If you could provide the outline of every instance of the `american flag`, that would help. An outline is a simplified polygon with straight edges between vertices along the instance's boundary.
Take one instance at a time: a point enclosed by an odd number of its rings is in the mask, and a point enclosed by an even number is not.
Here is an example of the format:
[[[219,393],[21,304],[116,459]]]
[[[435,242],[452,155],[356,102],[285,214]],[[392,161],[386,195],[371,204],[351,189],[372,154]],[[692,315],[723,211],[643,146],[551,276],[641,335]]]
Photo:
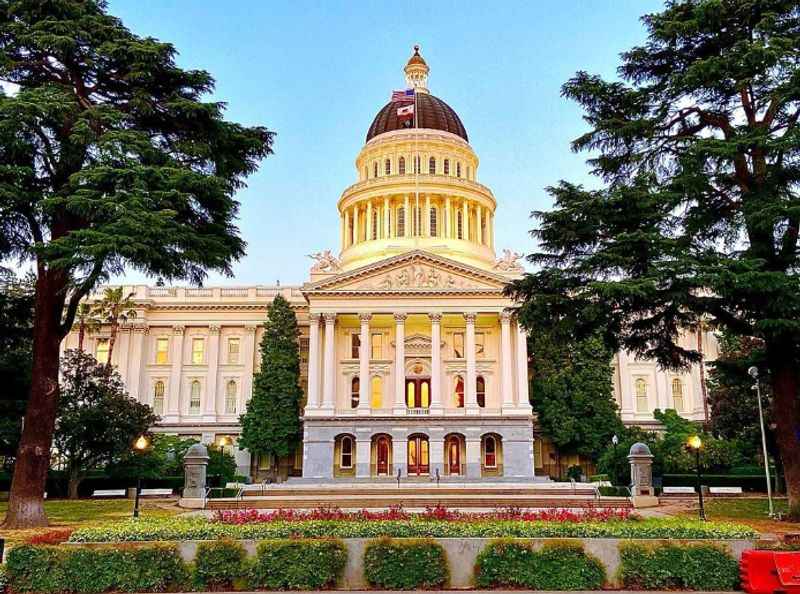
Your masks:
[[[392,102],[414,102],[414,89],[406,89],[404,90],[395,90],[392,92],[391,99]]]

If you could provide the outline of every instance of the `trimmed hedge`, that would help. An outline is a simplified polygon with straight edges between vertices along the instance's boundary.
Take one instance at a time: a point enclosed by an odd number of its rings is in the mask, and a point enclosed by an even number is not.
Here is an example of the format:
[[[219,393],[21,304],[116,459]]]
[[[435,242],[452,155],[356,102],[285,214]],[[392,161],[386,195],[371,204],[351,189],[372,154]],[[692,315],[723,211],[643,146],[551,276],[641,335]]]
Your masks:
[[[133,592],[158,592],[185,589],[189,582],[189,573],[174,545],[155,544],[144,547],[120,547],[76,548],[68,547],[24,545],[11,549],[7,558],[7,570],[11,589],[15,592],[34,592],[44,594],[71,592],[83,594],[94,594],[110,591]]]
[[[332,587],[343,573],[347,558],[346,546],[340,541],[332,539],[324,540],[283,540],[262,542],[258,545],[257,554],[250,571],[249,579],[251,587],[275,590],[291,589],[298,590],[314,590]]]
[[[534,550],[531,543],[509,540],[499,540],[489,544],[478,556],[475,569],[475,584],[481,588],[499,587],[525,588],[535,590],[600,590],[606,580],[605,569],[599,560],[587,554],[579,543],[563,542],[546,543],[540,550]]]
[[[70,542],[113,542],[232,539],[237,540],[256,540],[298,538],[378,538],[385,536],[400,538],[462,538],[473,537],[496,538],[586,538],[683,539],[724,539],[753,538],[757,535],[752,528],[743,525],[674,518],[655,518],[599,522],[564,522],[515,520],[461,521],[426,520],[422,519],[366,521],[330,520],[276,521],[236,525],[213,522],[203,518],[189,517],[185,518],[143,518],[77,530],[70,536]]]
[[[766,492],[766,479],[763,471],[759,474],[754,475],[738,474],[702,474],[702,483],[704,486],[717,487],[740,486],[745,492]],[[696,474],[664,474],[662,478],[662,486],[687,486],[696,487]],[[773,489],[775,489],[776,477],[773,475],[771,479],[773,483]]]
[[[194,571],[195,583],[201,589],[236,589],[234,585],[243,585],[247,572],[246,552],[243,546],[239,543],[227,540],[221,540],[200,543],[198,547],[194,562]]]
[[[388,538],[383,538],[367,544],[364,556],[364,575],[367,582],[372,586],[384,589],[399,589],[403,590],[441,588],[447,583],[449,576],[446,554],[442,546],[429,539],[394,541]]]
[[[625,543],[620,545],[620,559],[619,578],[624,587],[630,589],[670,590],[674,589],[703,590],[736,590],[739,583],[739,565],[733,557],[720,547],[708,544],[692,545],[663,545],[655,547],[636,543]]]

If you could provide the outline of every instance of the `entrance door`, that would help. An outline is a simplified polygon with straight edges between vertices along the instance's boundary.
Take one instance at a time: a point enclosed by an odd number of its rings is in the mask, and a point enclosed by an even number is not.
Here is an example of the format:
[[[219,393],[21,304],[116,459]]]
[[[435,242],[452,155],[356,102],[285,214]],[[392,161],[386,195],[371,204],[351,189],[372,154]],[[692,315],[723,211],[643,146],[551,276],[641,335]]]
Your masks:
[[[379,437],[377,441],[377,472],[378,476],[388,476],[389,472],[388,468],[389,464],[389,449],[388,438],[384,437]]]
[[[414,476],[427,475],[429,472],[429,445],[428,438],[424,436],[410,436],[408,443],[408,476]]]
[[[430,378],[414,378],[412,379],[406,378],[406,399],[408,408],[429,408],[430,404]]]
[[[448,443],[448,470],[450,475],[460,475],[461,471],[460,464],[460,443],[457,437],[454,436],[449,438]]]

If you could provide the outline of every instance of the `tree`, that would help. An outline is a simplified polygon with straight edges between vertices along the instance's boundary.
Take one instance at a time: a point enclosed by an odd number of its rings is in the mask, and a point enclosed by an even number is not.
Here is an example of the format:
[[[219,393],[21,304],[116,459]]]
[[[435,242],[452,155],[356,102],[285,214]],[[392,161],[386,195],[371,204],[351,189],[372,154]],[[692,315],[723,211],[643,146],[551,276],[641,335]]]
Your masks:
[[[91,305],[86,302],[81,302],[76,311],[72,330],[78,332],[78,350],[83,351],[83,347],[86,334],[96,332],[101,326],[100,320],[96,316]]]
[[[623,53],[618,82],[580,72],[563,86],[563,94],[582,105],[590,131],[573,142],[573,149],[594,151],[590,166],[604,186],[594,190],[564,181],[547,189],[556,202],[551,212],[537,212],[539,251],[529,259],[541,269],[514,284],[511,291],[517,298],[547,310],[555,320],[567,319],[579,335],[602,328],[610,348],[624,348],[668,368],[682,368],[701,359],[698,351],[678,343],[680,333],[702,325],[763,341],[774,400],[777,439],[785,469],[791,513],[800,517],[800,365],[800,199],[797,186],[800,174],[800,8],[795,0],[672,0],[663,12],[643,17],[648,34],[647,43]]]
[[[543,434],[549,438],[556,448],[560,475],[561,471],[560,454],[571,453],[578,454],[594,460],[602,453],[614,434],[620,433],[623,428],[613,393],[611,358],[612,354],[605,346],[602,340],[593,336],[577,341],[550,332],[532,322],[533,381],[532,404]]]
[[[121,378],[116,371],[109,372],[107,366],[99,363],[90,355],[78,350],[68,350],[61,366],[62,382],[54,440],[54,445],[58,456],[67,469],[69,499],[77,499],[79,484],[90,470],[109,464],[130,452],[137,437],[146,433],[159,420],[150,407],[128,396]]]
[[[12,272],[0,270],[0,384],[3,388],[0,392],[0,455],[7,460],[12,460],[16,452],[21,430],[21,423],[28,397],[31,381],[32,316],[33,308],[33,280],[28,277],[19,279]]]
[[[100,323],[107,323],[110,327],[110,333],[106,366],[109,371],[112,367],[112,359],[113,351],[120,324],[128,321],[136,317],[135,303],[132,301],[133,293],[125,294],[122,286],[105,288],[101,299],[95,306],[92,311]]]
[[[301,437],[299,413],[303,389],[299,386],[300,362],[298,346],[298,329],[296,316],[286,299],[278,295],[269,306],[264,326],[265,331],[260,344],[261,364],[259,372],[255,374],[253,394],[244,414],[240,417],[241,429],[240,446],[249,450],[253,456],[265,455],[288,456],[299,444]]]
[[[213,90],[214,80],[205,71],[180,69],[176,64],[173,45],[133,34],[107,12],[104,0],[17,1],[0,3],[0,79],[10,91],[0,96],[0,258],[32,261],[36,272],[33,339],[33,377],[5,523],[6,528],[36,527],[47,523],[42,503],[58,400],[59,344],[72,326],[78,305],[98,282],[131,267],[160,278],[201,284],[209,268],[230,274],[232,262],[243,254],[244,244],[234,223],[238,205],[233,196],[270,150],[274,134],[261,127],[246,127],[224,120],[224,104],[202,99]]]

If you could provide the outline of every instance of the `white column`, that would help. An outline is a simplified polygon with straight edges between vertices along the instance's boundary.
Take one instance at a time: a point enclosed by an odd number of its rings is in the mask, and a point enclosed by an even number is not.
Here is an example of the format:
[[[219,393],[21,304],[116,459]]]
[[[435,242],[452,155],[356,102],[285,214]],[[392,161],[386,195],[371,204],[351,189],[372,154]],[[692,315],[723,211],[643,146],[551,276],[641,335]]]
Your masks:
[[[388,239],[390,236],[390,231],[389,200],[388,196],[385,195],[383,205],[383,239]]]
[[[325,325],[324,346],[324,373],[322,410],[328,414],[333,414],[335,407],[336,390],[335,359],[335,329],[336,313],[323,313]]]
[[[475,328],[476,314],[472,313],[465,313],[466,331],[465,347],[466,355],[465,406],[467,414],[478,414],[478,409],[476,391],[476,381],[477,377],[476,368],[476,361]]]
[[[320,371],[319,366],[320,360],[319,327],[321,316],[319,313],[309,313],[309,348],[308,371],[308,395],[305,413],[318,409],[320,405]]]
[[[145,358],[143,346],[147,336],[147,326],[135,322],[131,331],[132,348],[131,349],[131,361],[126,382],[130,395],[140,402],[152,405],[152,394],[147,394],[148,387],[140,388],[140,380],[141,372]]]
[[[439,313],[430,313],[429,317],[431,321],[431,403],[430,408],[432,414],[442,414],[441,378],[441,321],[442,315]]]
[[[366,222],[365,220],[366,235],[365,236],[367,241],[372,239],[373,228],[372,221],[372,201],[368,199],[366,207]]]
[[[237,407],[237,411],[245,412],[247,403],[251,399],[255,362],[255,358],[259,355],[255,340],[257,324],[245,324],[245,334],[242,355],[244,359],[245,370],[242,385],[241,401]]]
[[[216,325],[210,325],[209,330],[208,349],[206,354],[207,358],[207,368],[205,398],[203,405],[203,415],[206,421],[213,421],[216,419],[217,407],[217,387],[218,365],[219,346],[220,336],[220,326]]]
[[[469,217],[468,202],[465,198],[462,202],[462,208],[463,230],[463,239],[468,241],[470,239],[469,232]]]
[[[171,366],[168,392],[167,397],[167,420],[172,421],[177,421],[181,413],[181,394],[183,351],[184,334],[185,330],[184,326],[178,325],[173,327],[173,334],[171,347],[170,360]]]
[[[528,366],[527,335],[526,331],[517,319],[517,360],[516,364],[517,368],[517,408],[530,414],[531,408],[529,397]]]
[[[430,194],[426,192],[425,199],[425,208],[424,215],[425,219],[422,226],[424,230],[424,234],[427,238],[431,236],[430,222],[431,218],[430,214],[431,208]]]
[[[370,415],[370,371],[370,354],[371,356],[369,325],[371,314],[365,313],[359,314],[360,326],[359,370],[359,402],[357,415]]]
[[[481,224],[482,212],[482,208],[480,204],[476,205],[476,240],[479,245],[483,245],[483,236]]]
[[[444,218],[444,232],[443,237],[448,239],[452,238],[452,217],[450,197],[446,195],[445,199]]]
[[[395,406],[394,415],[405,415],[405,361],[404,342],[405,338],[404,325],[407,315],[399,312],[393,316],[396,322],[395,335]]]
[[[413,220],[412,214],[409,209],[410,205],[410,201],[408,193],[404,197],[404,237],[410,237],[412,228]]]
[[[357,205],[353,207],[353,244],[357,244],[359,241],[359,210]]]
[[[501,327],[501,347],[500,351],[501,365],[501,385],[502,407],[504,413],[514,408],[513,388],[514,382],[512,368],[512,364],[515,359],[515,355],[511,346],[511,313],[507,311],[503,311],[500,315]]]
[[[350,243],[349,228],[349,210],[344,210],[344,234],[342,244],[342,249],[349,247]]]

